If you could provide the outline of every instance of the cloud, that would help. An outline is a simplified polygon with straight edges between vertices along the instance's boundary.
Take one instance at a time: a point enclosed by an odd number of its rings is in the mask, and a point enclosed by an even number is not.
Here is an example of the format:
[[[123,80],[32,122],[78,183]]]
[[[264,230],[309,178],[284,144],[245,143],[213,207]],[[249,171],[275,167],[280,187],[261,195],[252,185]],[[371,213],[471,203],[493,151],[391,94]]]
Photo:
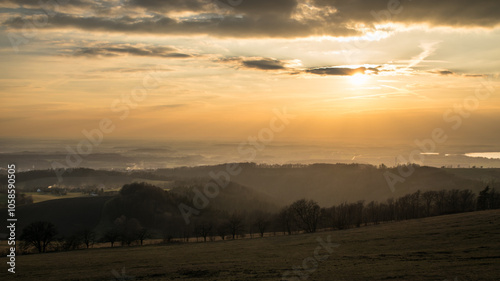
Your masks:
[[[444,69],[446,70],[431,70],[427,72],[429,73],[436,74],[442,76],[460,76],[470,78],[474,78],[485,77],[488,75],[484,74],[470,74],[458,73],[454,71],[448,70]]]
[[[127,44],[104,44],[104,45],[89,47],[82,47],[78,49],[72,53],[73,56],[98,57],[110,57],[127,55],[140,56],[151,57],[174,58],[187,58],[192,57],[192,55],[178,52],[176,48],[170,47],[142,46],[134,46]]]
[[[378,23],[388,21],[410,24],[419,23],[427,23],[434,26],[456,26],[465,27],[469,26],[492,27],[497,26],[500,22],[498,15],[498,1],[494,0],[479,0],[475,1],[459,0],[439,0],[441,1],[427,0],[412,1],[406,0],[351,0],[347,1],[337,0],[313,0],[314,6],[321,8],[329,8],[334,7],[338,11],[334,16],[347,21],[369,23]]]
[[[273,58],[261,57],[224,57],[213,61],[219,63],[225,63],[232,64],[238,68],[242,68],[258,70],[267,71],[296,71],[300,68],[298,68],[301,64],[300,60],[282,60]]]
[[[457,0],[443,0],[439,1],[423,0],[416,1],[384,0],[351,0],[347,1],[333,0],[212,0],[135,0],[111,1],[62,1],[66,4],[43,7],[51,16],[47,24],[39,28],[75,29],[94,31],[180,35],[209,35],[219,37],[231,37],[244,38],[267,37],[290,38],[328,35],[333,36],[358,36],[376,29],[376,24],[389,21],[409,25],[420,23],[425,23],[431,26],[480,27],[492,28],[499,25],[498,8],[498,0],[479,0],[475,1]],[[24,29],[26,20],[30,20],[34,11],[24,7],[29,7],[40,12],[42,8],[35,0],[0,0],[0,3],[16,4],[24,9],[19,9],[3,22],[4,26],[15,29]],[[78,8],[79,13],[71,12],[70,5]],[[114,9],[111,3],[120,3],[120,9]]]
[[[187,104],[161,104],[163,105],[158,105],[152,106],[152,108],[157,110],[168,109],[180,108],[190,106]]]
[[[357,74],[367,74],[376,75],[383,71],[388,71],[383,65],[366,66],[338,67],[334,66],[330,67],[313,67],[308,69],[304,68],[299,60],[281,60],[273,58],[253,57],[225,57],[214,61],[216,62],[229,63],[243,68],[267,71],[286,71],[284,73],[292,75],[307,74],[341,76],[349,76]]]
[[[191,11],[195,12],[206,11],[207,8],[209,8],[210,1],[188,0],[167,0],[169,1],[161,0],[125,0],[124,2],[125,6],[138,7],[145,8],[149,10],[164,11]]]
[[[184,18],[178,18],[161,15],[138,17],[123,16],[119,17],[83,16],[64,14],[56,14],[41,28],[50,29],[78,29],[90,31],[115,32],[142,34],[183,35],[208,35],[218,37],[246,38],[253,37],[272,37],[281,38],[304,37],[316,35],[334,34],[340,36],[351,36],[362,34],[353,28],[342,25],[329,24],[325,26],[313,26],[299,21],[268,16],[262,17],[253,17],[234,15],[227,15],[222,18],[215,15],[208,15],[192,16]],[[2,23],[3,25],[13,29],[24,29],[26,21],[34,21],[33,16],[11,17]],[[328,28],[328,32],[323,30]]]
[[[254,68],[262,70],[279,70],[286,69],[285,64],[284,62],[279,60],[273,59],[261,59],[257,60],[246,60],[242,61],[242,63],[245,67],[250,68]]]
[[[306,70],[305,72],[308,73],[319,75],[332,75],[345,76],[349,76],[357,74],[364,74],[368,72],[371,72],[375,74],[378,74],[379,70],[378,68],[372,68],[360,67],[356,68],[336,67],[325,67],[323,68],[315,68]]]
[[[455,75],[455,72],[448,70],[431,70],[433,71],[429,71],[429,73],[437,74],[439,75],[446,76],[451,75]]]

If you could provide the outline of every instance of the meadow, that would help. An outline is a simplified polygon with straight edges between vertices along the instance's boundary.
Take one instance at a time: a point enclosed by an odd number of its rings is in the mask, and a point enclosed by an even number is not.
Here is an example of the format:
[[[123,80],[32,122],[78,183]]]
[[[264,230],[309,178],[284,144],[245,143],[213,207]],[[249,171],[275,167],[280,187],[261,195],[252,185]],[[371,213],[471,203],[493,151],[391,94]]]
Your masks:
[[[30,192],[26,192],[24,193],[28,196],[32,196],[33,200],[33,203],[37,203],[46,201],[50,200],[63,199],[81,197],[89,196],[88,194],[84,194],[79,192],[70,192],[65,195],[58,195],[46,193]]]
[[[315,233],[213,242],[185,243],[92,249],[21,256],[17,257],[16,274],[7,274],[6,258],[0,258],[4,268],[0,274],[0,280],[280,280],[455,280],[500,280],[500,210],[490,210],[387,223],[339,231],[324,231]],[[340,245],[329,253],[322,248],[318,253],[327,259],[315,263],[311,261],[319,244],[318,239]],[[298,267],[302,279],[293,277],[282,279],[284,273]],[[304,260],[308,273],[302,269]]]

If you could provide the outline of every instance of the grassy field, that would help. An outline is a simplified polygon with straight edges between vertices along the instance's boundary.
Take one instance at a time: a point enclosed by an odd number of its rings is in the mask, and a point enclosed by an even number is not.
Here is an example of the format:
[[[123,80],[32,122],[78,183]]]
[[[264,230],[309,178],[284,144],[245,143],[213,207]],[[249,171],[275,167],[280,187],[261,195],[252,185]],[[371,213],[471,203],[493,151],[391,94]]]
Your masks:
[[[41,193],[33,192],[27,192],[25,194],[27,195],[31,195],[33,199],[33,203],[37,203],[45,201],[57,199],[72,198],[86,196],[90,196],[82,193],[74,193],[70,192],[65,195],[58,195]]]
[[[155,180],[148,179],[142,178],[135,178],[130,182],[145,182],[168,190],[168,187],[171,186],[172,182],[173,181]]]
[[[347,230],[309,234],[202,243],[197,243],[124,247],[31,255],[18,257],[15,275],[7,275],[6,258],[0,258],[3,269],[0,273],[0,280],[277,280],[454,280],[500,280],[500,210],[451,215],[377,225]],[[339,247],[333,248],[327,259],[316,264],[312,260],[319,245],[318,238],[327,241],[329,236],[332,243],[338,243]],[[281,279],[284,272],[302,266],[304,260],[313,270],[308,273],[301,269],[304,279]],[[318,255],[325,256],[328,252],[321,248]]]

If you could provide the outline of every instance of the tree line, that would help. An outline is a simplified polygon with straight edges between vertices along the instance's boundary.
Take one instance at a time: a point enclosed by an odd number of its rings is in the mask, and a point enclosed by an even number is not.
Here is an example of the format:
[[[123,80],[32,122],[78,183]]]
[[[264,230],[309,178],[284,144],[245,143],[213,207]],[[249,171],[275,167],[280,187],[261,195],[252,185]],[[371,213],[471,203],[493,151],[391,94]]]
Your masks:
[[[313,233],[320,229],[339,230],[384,222],[405,220],[480,210],[500,209],[500,193],[487,187],[477,195],[470,190],[459,190],[419,191],[394,199],[389,199],[384,202],[373,201],[366,203],[362,201],[350,203],[344,202],[340,204],[325,208],[321,208],[316,201],[302,199],[284,207],[278,213],[260,212],[234,212],[214,211],[198,217],[189,225],[167,223],[161,230],[144,227],[139,219],[122,215],[114,220],[113,224],[99,234],[90,229],[83,229],[72,235],[58,238],[56,226],[50,222],[42,221],[34,222],[23,229],[20,238],[23,242],[24,249],[31,247],[40,252],[46,252],[49,248],[53,250],[71,250],[91,247],[95,242],[108,243],[112,247],[118,243],[125,247],[134,244],[143,244],[144,240],[151,238],[163,238],[163,242],[182,241],[188,242],[194,240],[204,242],[218,240],[236,239],[244,237],[263,237],[267,235],[290,235],[296,233]],[[131,187],[127,186],[122,192],[132,192]],[[156,191],[147,185],[146,190]]]

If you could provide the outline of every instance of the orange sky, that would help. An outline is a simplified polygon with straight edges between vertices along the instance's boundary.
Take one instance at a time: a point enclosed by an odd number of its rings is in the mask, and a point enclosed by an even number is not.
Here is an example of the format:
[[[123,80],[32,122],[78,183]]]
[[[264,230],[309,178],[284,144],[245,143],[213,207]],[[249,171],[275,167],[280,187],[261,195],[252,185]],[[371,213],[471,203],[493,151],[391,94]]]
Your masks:
[[[0,55],[2,63],[0,70],[0,138],[80,138],[83,130],[98,128],[99,120],[109,118],[116,126],[110,138],[181,139],[243,139],[267,126],[274,115],[273,110],[286,108],[295,117],[276,138],[284,140],[359,140],[371,138],[411,140],[428,135],[435,127],[449,128],[453,136],[478,143],[483,139],[499,139],[500,99],[497,91],[500,60],[500,30],[498,16],[491,11],[499,8],[498,1],[480,1],[458,4],[454,1],[350,1],[350,5],[318,0],[234,1],[222,6],[210,1],[128,1],[118,8],[117,1],[76,1],[49,7],[41,7],[33,1],[1,1]],[[22,22],[30,22],[35,27],[28,33]],[[459,117],[464,121],[457,130],[451,129]]]

